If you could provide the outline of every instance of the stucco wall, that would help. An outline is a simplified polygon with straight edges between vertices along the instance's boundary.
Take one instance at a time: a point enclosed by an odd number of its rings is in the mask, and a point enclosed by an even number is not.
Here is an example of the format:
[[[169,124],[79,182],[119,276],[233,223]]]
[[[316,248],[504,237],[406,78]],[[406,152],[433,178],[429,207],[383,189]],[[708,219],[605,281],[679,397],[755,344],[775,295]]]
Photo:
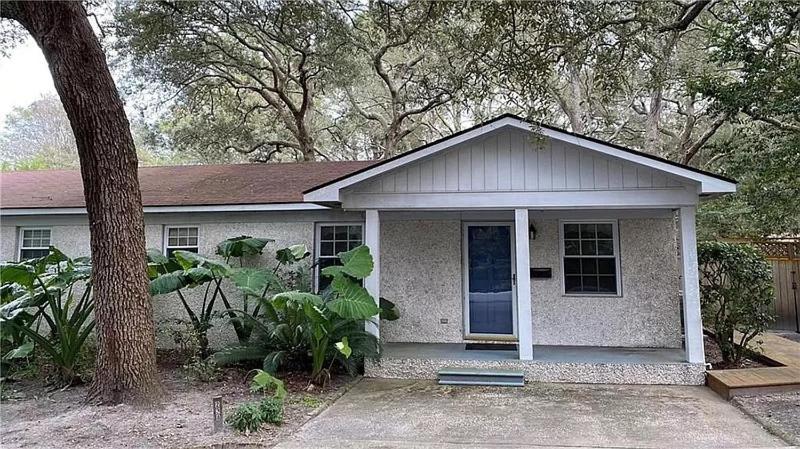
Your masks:
[[[649,218],[619,219],[622,284],[622,295],[617,297],[599,296],[566,296],[562,295],[558,219],[531,219],[537,229],[537,238],[531,241],[531,267],[550,267],[553,271],[552,279],[532,279],[532,306],[534,345],[582,345],[648,347],[681,347],[680,309],[675,223],[669,218]],[[399,342],[463,342],[462,249],[461,222],[457,220],[408,220],[382,223],[382,295],[397,304],[401,314],[399,321],[382,323],[381,336],[384,341]]]
[[[534,344],[549,345],[587,345],[653,347],[681,347],[680,304],[675,226],[671,218],[653,219],[619,219],[619,229],[622,282],[622,295],[618,297],[600,296],[563,296],[558,227],[558,220],[532,220],[538,232],[536,239],[531,241],[531,267],[552,267],[554,276],[550,279],[531,279]]]
[[[622,295],[618,297],[569,297],[561,295],[561,275],[558,235],[558,220],[553,218],[541,219],[532,214],[532,220],[538,231],[536,240],[531,241],[531,267],[552,267],[554,278],[547,280],[532,279],[532,306],[534,343],[552,345],[582,345],[660,347],[681,347],[681,336],[676,241],[673,221],[668,218],[619,219],[620,248],[622,273]],[[382,323],[381,336],[385,341],[404,342],[463,342],[462,255],[461,218],[449,217],[418,220],[383,220],[381,229],[382,295],[397,304],[401,314],[400,321]],[[245,234],[277,239],[268,248],[267,259],[271,260],[276,249],[297,243],[305,243],[312,249],[314,237],[314,221],[362,221],[360,214],[303,212],[263,214],[225,214],[226,223],[221,223],[219,214],[196,214],[192,216],[173,214],[147,216],[146,235],[148,247],[161,248],[163,227],[166,223],[199,225],[201,253],[213,254],[217,243],[226,238]],[[0,259],[9,260],[16,259],[18,226],[46,225],[52,228],[53,243],[72,257],[89,254],[89,237],[85,219],[79,217],[27,218],[4,217],[0,232]],[[155,317],[159,325],[159,345],[172,346],[168,322],[186,318],[183,308],[175,296],[154,298]],[[212,344],[219,346],[236,340],[230,326],[219,319],[210,333]],[[202,291],[190,294],[191,301],[197,303],[202,300]],[[231,292],[230,298],[238,305],[238,295]]]
[[[422,220],[418,221],[383,221],[381,229],[381,295],[397,305],[402,318],[392,322],[381,322],[381,334],[384,341],[405,342],[459,342],[463,340],[461,250],[461,222],[457,220]],[[440,322],[446,320],[446,325]]]
[[[218,243],[227,238],[245,235],[270,238],[276,240],[266,247],[264,255],[247,261],[248,265],[273,266],[275,250],[294,244],[304,243],[313,252],[315,222],[344,221],[364,221],[359,214],[316,212],[295,213],[227,214],[228,222],[221,223],[219,214],[206,214],[184,215],[171,214],[151,215],[146,217],[145,235],[148,248],[162,248],[164,225],[196,225],[199,229],[199,253],[206,255],[214,254]],[[84,217],[20,218],[4,217],[0,232],[0,260],[15,260],[17,256],[18,227],[45,226],[51,228],[51,243],[71,257],[90,255],[90,247],[88,226]],[[153,298],[154,318],[157,325],[158,347],[174,347],[173,330],[181,327],[175,320],[188,320],[185,310],[176,295],[164,295]],[[217,318],[208,334],[211,345],[218,348],[237,341],[231,325],[222,318]],[[187,300],[198,311],[204,297],[204,288],[188,289]],[[235,289],[227,288],[227,296],[234,307],[241,307],[241,298]],[[224,310],[223,303],[218,298],[215,310]]]

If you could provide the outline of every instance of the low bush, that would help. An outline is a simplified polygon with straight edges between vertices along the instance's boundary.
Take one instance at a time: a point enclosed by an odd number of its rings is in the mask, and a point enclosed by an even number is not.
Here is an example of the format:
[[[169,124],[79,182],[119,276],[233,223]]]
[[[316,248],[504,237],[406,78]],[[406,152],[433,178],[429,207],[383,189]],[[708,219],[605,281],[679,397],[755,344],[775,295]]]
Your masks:
[[[719,242],[700,242],[698,246],[698,263],[701,277],[700,284],[702,317],[705,326],[710,328],[719,347],[724,363],[728,365],[738,365],[748,350],[748,345],[762,332],[766,330],[774,318],[769,307],[773,297],[773,287],[771,267],[760,253],[749,245]]]
[[[280,368],[306,367],[310,365],[312,382],[324,385],[330,377],[330,370],[336,363],[354,375],[365,357],[377,357],[379,343],[372,334],[365,331],[365,324],[377,316],[387,319],[397,319],[397,313],[392,302],[382,300],[380,308],[374,299],[362,285],[362,280],[372,272],[373,260],[368,248],[362,245],[349,251],[338,254],[341,265],[328,266],[322,270],[321,274],[332,278],[329,288],[319,295],[295,290],[276,294],[270,299],[262,298],[260,316],[251,320],[260,338],[245,346],[230,347],[213,355],[220,364],[238,363],[244,361],[261,361],[264,370],[274,373]]]
[[[265,397],[259,401],[241,404],[225,421],[238,431],[248,433],[256,431],[265,423],[281,425],[283,421],[284,402],[287,392],[282,381],[262,370],[255,370],[256,374],[251,383],[251,391],[267,394],[274,389],[272,397]]]
[[[88,258],[71,259],[54,247],[50,247],[49,255],[16,263],[0,263],[0,289],[3,305],[0,309],[0,328],[3,334],[3,342],[21,345],[4,352],[4,359],[26,358],[35,353],[43,353],[56,369],[56,383],[69,385],[81,381],[82,365],[86,357],[87,340],[95,325],[93,316],[94,304],[91,292],[91,266]]]

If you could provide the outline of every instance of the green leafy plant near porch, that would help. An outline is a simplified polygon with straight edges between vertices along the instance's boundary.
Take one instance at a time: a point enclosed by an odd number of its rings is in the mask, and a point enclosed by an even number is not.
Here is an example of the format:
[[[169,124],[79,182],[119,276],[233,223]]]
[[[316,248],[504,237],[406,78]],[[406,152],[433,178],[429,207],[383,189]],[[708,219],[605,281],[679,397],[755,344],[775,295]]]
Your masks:
[[[770,311],[769,306],[773,298],[772,272],[770,266],[759,252],[749,245],[718,242],[700,242],[698,246],[698,262],[701,278],[700,286],[702,315],[704,324],[711,329],[722,354],[723,362],[729,365],[738,365],[748,350],[748,345],[762,332],[766,330],[774,318]]]
[[[383,312],[360,282],[373,271],[373,260],[368,248],[362,245],[349,251],[338,254],[341,264],[324,268],[321,274],[332,278],[329,288],[320,295],[296,290],[279,293],[268,299],[262,300],[263,317],[252,320],[262,339],[249,345],[229,348],[215,354],[213,358],[222,364],[253,360],[261,360],[264,370],[274,373],[281,367],[294,367],[310,362],[311,377],[313,382],[324,384],[330,376],[330,370],[336,362],[352,373],[356,372],[359,363],[366,357],[375,357],[378,352],[378,342],[373,335],[365,331],[365,323],[380,315],[389,318],[397,318],[397,313],[392,303],[382,300]]]
[[[50,247],[49,255],[16,263],[0,263],[0,290],[3,305],[0,309],[0,333],[2,333],[3,357],[6,361],[30,356],[35,350],[43,352],[57,369],[57,383],[69,385],[79,381],[78,367],[88,338],[94,327],[93,309],[94,305],[91,293],[91,265],[88,258],[71,259],[55,247]],[[78,287],[83,287],[83,291],[77,292]]]
[[[258,430],[263,423],[281,424],[283,420],[284,402],[287,392],[281,380],[262,370],[255,370],[256,374],[251,382],[251,392],[264,392],[265,397],[259,401],[242,404],[226,419],[227,423],[240,432],[249,433]],[[272,396],[267,395],[271,390],[275,390]]]
[[[216,248],[217,258],[206,257],[189,251],[175,251],[171,257],[166,257],[157,249],[148,250],[148,271],[150,278],[150,291],[153,296],[175,293],[187,314],[197,337],[200,355],[205,358],[209,353],[208,331],[211,327],[213,319],[219,314],[214,307],[219,299],[226,309],[221,313],[230,320],[240,344],[248,344],[253,330],[253,318],[260,314],[260,299],[272,292],[284,290],[286,286],[278,274],[280,270],[302,260],[309,255],[304,245],[296,245],[276,251],[276,265],[271,268],[244,266],[244,260],[249,257],[260,255],[271,239],[241,236],[221,241]],[[228,282],[242,294],[242,308],[234,308],[224,288]],[[187,297],[187,289],[204,288],[202,302],[198,310]],[[238,267],[231,266],[234,261],[238,261]]]

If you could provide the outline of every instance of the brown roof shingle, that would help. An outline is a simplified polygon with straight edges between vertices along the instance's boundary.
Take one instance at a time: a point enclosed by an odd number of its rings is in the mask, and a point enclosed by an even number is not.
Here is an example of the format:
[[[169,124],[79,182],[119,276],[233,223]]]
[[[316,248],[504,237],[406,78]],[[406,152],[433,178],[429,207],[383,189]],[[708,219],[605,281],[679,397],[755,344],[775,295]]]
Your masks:
[[[138,168],[144,206],[175,206],[241,204],[294,203],[303,201],[303,191],[369,166],[376,161],[349,161],[345,162],[315,162],[293,163],[215,165],[148,167]],[[0,173],[0,209],[81,207],[85,206],[81,177],[79,170],[44,170]]]

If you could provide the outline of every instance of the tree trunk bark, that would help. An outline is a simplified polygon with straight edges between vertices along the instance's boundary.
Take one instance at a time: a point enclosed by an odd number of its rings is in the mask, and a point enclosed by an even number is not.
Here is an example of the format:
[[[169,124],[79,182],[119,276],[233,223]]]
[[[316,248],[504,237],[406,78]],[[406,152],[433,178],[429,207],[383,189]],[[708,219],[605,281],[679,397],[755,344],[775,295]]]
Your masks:
[[[78,149],[91,237],[91,251],[93,266],[93,288],[98,349],[95,372],[88,399],[93,402],[108,403],[130,402],[137,403],[152,403],[159,397],[161,390],[156,368],[155,329],[146,273],[144,226],[141,196],[137,175],[137,159],[128,121],[101,47],[92,29],[80,2],[12,2],[4,2],[0,15],[17,21],[30,32],[42,50],[47,61],[57,90],[70,121]]]

